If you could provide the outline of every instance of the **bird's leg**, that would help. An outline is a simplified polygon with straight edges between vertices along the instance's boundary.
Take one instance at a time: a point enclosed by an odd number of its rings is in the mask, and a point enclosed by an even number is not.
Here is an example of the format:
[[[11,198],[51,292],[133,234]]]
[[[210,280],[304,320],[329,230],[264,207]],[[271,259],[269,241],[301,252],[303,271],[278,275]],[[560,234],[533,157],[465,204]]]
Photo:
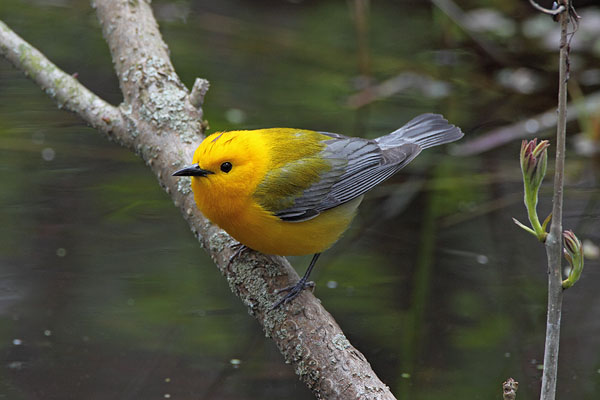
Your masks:
[[[306,288],[315,286],[314,282],[308,280],[310,274],[316,262],[320,255],[320,253],[316,253],[313,257],[305,273],[301,279],[294,285],[289,286],[281,289],[276,290],[275,293],[288,292],[288,293],[272,306],[271,310],[275,309],[281,305],[289,302],[295,298]]]
[[[234,260],[236,258],[242,253],[250,248],[243,244],[238,242],[238,243],[231,246],[233,248],[235,248],[235,252],[230,256],[228,262],[226,270],[227,268],[228,270]]]

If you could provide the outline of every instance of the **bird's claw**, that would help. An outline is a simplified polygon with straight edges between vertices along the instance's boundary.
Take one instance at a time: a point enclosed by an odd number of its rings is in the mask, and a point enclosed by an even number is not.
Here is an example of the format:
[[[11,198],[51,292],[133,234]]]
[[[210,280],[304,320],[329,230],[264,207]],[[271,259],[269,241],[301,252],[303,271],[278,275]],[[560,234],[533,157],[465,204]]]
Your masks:
[[[310,287],[311,289],[315,287],[315,282],[311,281],[300,282],[302,281],[300,279],[297,284],[288,286],[288,287],[277,289],[273,292],[277,294],[284,292],[297,292],[295,291],[301,292],[301,290],[305,289]],[[302,286],[302,288],[298,287]]]
[[[284,296],[273,305],[270,310],[271,311],[277,308],[281,305],[289,302],[296,298],[304,289],[309,288],[313,289],[315,287],[315,283],[312,281],[308,281],[305,279],[300,279],[295,285],[291,285],[287,287],[275,290],[275,293],[278,294],[284,292],[289,292]]]
[[[232,250],[234,247],[235,249],[234,253],[230,256],[228,261],[227,268],[225,269],[229,269],[235,258],[236,258],[245,251],[249,249],[247,246],[241,243],[238,243],[231,246]]]

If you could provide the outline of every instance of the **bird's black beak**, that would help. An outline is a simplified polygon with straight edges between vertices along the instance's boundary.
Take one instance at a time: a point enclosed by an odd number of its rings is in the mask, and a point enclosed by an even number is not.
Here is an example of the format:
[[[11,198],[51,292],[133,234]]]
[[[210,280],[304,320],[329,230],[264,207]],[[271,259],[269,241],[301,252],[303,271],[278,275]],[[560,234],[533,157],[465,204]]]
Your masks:
[[[210,174],[214,174],[214,172],[207,170],[201,169],[197,163],[196,165],[188,166],[178,170],[171,175],[174,176],[196,176],[205,177]]]

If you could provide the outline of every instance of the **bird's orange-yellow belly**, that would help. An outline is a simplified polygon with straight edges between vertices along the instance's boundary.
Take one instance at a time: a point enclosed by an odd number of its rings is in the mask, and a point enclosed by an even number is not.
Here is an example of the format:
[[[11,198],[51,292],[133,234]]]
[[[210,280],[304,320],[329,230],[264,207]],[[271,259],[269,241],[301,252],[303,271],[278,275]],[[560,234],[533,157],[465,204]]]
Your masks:
[[[300,222],[286,222],[266,212],[255,203],[250,204],[242,210],[238,210],[237,215],[221,215],[215,210],[204,210],[199,203],[199,207],[207,217],[217,224],[241,243],[252,249],[268,254],[273,254],[285,256],[292,255],[302,255],[319,253],[327,249],[337,241],[342,233],[346,230],[356,213],[357,208],[362,200],[362,196],[347,203],[323,212],[311,220]]]

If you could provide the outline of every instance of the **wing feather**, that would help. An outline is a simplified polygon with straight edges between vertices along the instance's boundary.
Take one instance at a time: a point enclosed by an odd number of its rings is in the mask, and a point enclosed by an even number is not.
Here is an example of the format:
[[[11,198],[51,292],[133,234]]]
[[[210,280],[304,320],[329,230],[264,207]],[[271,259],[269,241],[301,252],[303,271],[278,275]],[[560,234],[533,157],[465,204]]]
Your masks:
[[[330,164],[332,168],[321,174],[321,179],[295,199],[293,206],[276,212],[274,214],[283,220],[294,222],[304,221],[315,217],[322,212],[352,200],[360,196],[395,173],[420,152],[420,148],[413,144],[407,144],[394,149],[394,153],[391,157],[389,151],[381,149],[376,141],[359,138],[344,137],[336,134],[331,140],[326,141],[326,148],[319,155]]]
[[[302,159],[295,163],[294,174],[287,174],[286,178],[292,180],[285,185],[295,185],[294,179],[300,179],[304,172],[313,176],[318,172],[318,178],[298,195],[282,203],[269,202],[278,206],[264,207],[284,221],[296,222],[305,221],[316,217],[322,212],[352,200],[362,195],[397,172],[412,160],[425,148],[451,142],[460,139],[463,135],[459,128],[449,124],[442,116],[434,114],[424,114],[415,118],[399,129],[388,135],[372,140],[349,137],[332,133],[318,132],[325,137],[324,149],[303,164]],[[315,171],[314,159],[321,161],[319,171]],[[323,168],[324,164],[329,168]]]

